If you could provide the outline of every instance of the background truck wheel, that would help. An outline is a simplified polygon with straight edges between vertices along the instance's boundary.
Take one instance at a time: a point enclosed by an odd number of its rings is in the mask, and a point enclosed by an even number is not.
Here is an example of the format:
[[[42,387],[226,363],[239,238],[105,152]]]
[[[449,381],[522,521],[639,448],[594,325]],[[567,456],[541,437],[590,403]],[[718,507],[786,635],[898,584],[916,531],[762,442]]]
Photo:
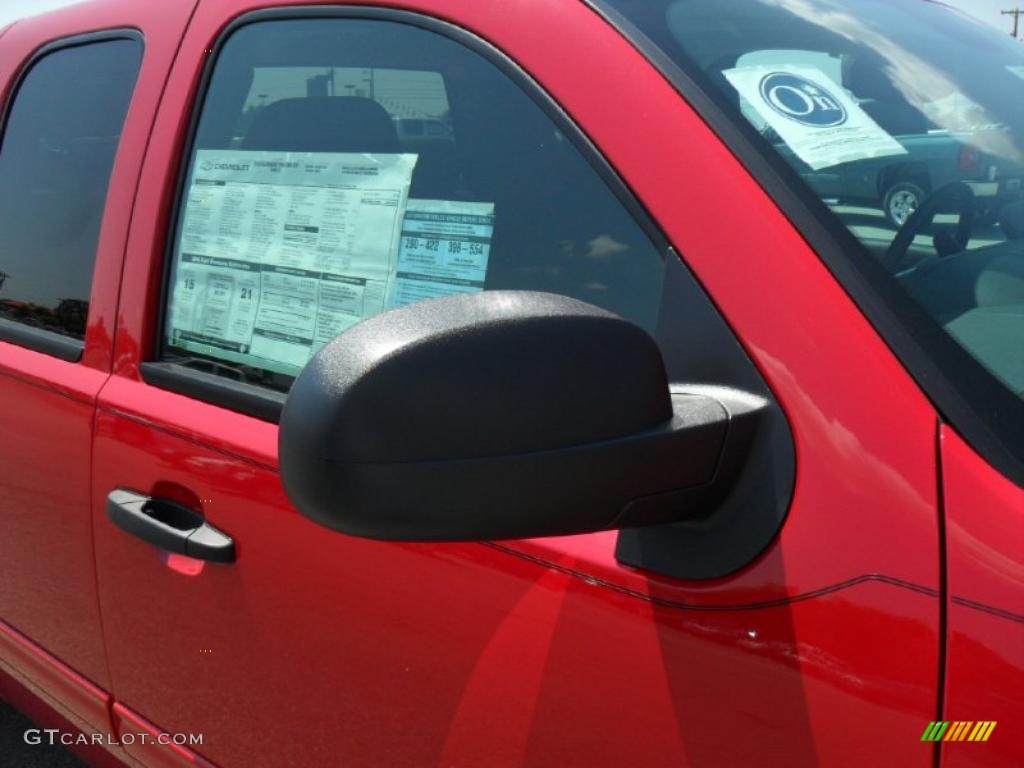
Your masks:
[[[919,208],[927,195],[919,185],[908,182],[900,182],[891,186],[886,193],[883,200],[883,210],[888,221],[899,229],[913,213]]]

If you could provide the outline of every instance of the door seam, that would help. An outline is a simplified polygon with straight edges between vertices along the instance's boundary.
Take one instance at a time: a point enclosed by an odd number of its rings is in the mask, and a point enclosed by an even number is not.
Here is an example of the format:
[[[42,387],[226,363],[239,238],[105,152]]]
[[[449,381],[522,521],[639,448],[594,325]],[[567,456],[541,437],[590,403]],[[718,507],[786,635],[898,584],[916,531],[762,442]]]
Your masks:
[[[935,431],[935,452],[936,486],[939,578],[939,637],[937,683],[937,696],[935,720],[940,722],[944,719],[947,678],[948,656],[948,619],[950,594],[948,584],[946,520],[946,513],[944,493],[944,478],[942,454],[942,436],[943,420],[937,417]],[[942,741],[937,741],[934,745],[933,759],[935,768],[941,768],[942,758]]]

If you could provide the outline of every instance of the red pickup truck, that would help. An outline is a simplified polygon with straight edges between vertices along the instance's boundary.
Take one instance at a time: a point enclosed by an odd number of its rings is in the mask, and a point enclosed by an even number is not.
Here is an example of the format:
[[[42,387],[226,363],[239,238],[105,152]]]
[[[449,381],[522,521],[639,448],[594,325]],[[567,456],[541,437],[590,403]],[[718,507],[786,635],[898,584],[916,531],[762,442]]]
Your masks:
[[[975,190],[959,181],[930,190],[898,228],[835,193],[820,197],[803,175],[905,155],[882,115],[915,109],[929,131],[948,130],[958,110],[999,129],[974,150],[1002,164],[1019,164],[1024,146],[1023,49],[1007,37],[927,0],[403,0],[335,5],[307,0],[92,0],[16,21],[0,35],[0,693],[35,720],[25,745],[64,744],[94,765],[205,766],[1022,766],[1024,752],[1024,202],[1007,198],[994,225],[978,223]],[[853,93],[844,74],[856,70],[873,91]]]

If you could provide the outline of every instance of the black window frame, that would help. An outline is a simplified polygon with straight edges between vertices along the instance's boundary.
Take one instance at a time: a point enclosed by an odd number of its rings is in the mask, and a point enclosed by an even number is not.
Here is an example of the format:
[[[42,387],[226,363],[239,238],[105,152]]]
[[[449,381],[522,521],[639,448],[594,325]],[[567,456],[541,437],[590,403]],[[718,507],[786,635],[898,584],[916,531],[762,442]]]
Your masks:
[[[924,309],[915,304],[795,171],[746,120],[736,120],[725,96],[695,64],[685,68],[614,7],[614,0],[579,0],[616,30],[651,64],[706,123],[771,198],[815,252],[936,409],[942,421],[952,426],[988,463],[1014,483],[1024,489],[1024,402],[937,325]],[[965,382],[971,382],[973,395],[967,394]]]
[[[224,45],[241,28],[258,22],[303,19],[352,19],[384,21],[408,25],[438,34],[482,57],[500,70],[536,104],[578,151],[651,242],[663,261],[670,257],[670,242],[625,182],[583,130],[539,83],[502,51],[483,39],[456,24],[416,12],[379,7],[347,6],[297,6],[256,10],[236,17],[221,30],[206,59],[191,106],[188,129],[179,160],[175,194],[165,234],[164,256],[152,359],[140,363],[142,379],[148,384],[266,421],[278,424],[287,394],[254,384],[238,381],[161,359],[167,347],[165,334],[176,240],[180,227],[189,168],[212,77]]]
[[[35,66],[44,58],[60,51],[93,44],[118,40],[128,40],[138,43],[140,50],[140,62],[128,107],[122,125],[122,135],[138,85],[138,79],[145,57],[145,38],[140,29],[130,27],[118,27],[56,38],[48,41],[37,47],[22,64],[0,110],[0,152],[6,139],[8,123],[14,105],[25,81]],[[57,358],[66,362],[77,363],[81,361],[85,347],[85,340],[71,337],[6,318],[0,318],[0,340]],[[112,174],[120,149],[120,139],[104,199],[104,217],[109,194]],[[97,262],[95,249],[93,259],[93,278],[90,284],[90,294],[95,282]],[[98,239],[94,249],[100,245]]]

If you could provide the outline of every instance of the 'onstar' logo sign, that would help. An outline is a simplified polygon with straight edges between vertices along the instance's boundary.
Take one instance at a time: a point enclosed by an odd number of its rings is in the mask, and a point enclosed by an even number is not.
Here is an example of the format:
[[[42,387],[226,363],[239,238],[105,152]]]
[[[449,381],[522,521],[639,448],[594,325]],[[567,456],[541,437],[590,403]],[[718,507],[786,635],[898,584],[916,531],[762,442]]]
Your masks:
[[[822,128],[840,126],[848,120],[848,113],[842,102],[827,90],[816,83],[803,77],[786,73],[772,73],[763,78],[760,85],[761,96],[773,110],[787,118],[809,127]]]

